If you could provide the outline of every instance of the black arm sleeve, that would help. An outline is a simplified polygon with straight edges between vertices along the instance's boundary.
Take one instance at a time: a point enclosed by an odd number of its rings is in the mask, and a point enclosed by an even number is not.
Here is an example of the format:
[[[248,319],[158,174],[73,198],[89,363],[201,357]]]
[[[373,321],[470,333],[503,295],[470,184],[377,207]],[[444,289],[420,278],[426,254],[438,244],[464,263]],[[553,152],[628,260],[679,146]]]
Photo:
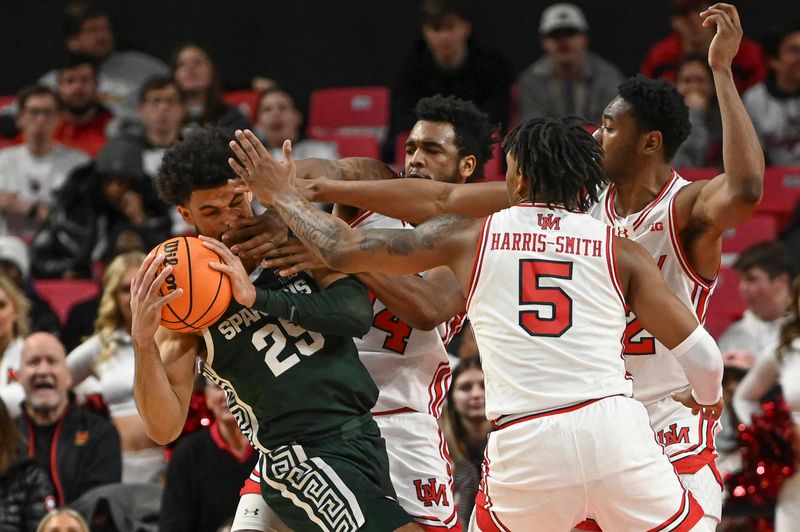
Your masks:
[[[353,277],[346,277],[331,284],[326,290],[309,294],[298,294],[277,290],[267,290],[256,287],[256,299],[252,308],[288,320],[310,331],[341,336],[361,337],[369,331],[373,318],[373,311],[368,292],[365,286]]]

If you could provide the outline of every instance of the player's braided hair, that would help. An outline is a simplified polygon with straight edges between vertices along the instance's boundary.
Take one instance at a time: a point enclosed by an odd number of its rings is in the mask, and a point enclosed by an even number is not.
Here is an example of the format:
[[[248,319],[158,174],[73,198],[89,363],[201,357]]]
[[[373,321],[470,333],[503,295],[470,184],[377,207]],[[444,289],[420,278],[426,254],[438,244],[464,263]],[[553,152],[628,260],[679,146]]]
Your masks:
[[[630,105],[632,114],[636,121],[639,132],[654,131],[662,132],[665,160],[670,161],[691,132],[688,109],[682,96],[673,85],[662,80],[655,80],[640,76],[624,80],[619,87],[619,96]]]
[[[515,159],[521,173],[530,185],[531,201],[545,202],[549,205],[562,204],[570,211],[584,211],[597,201],[598,191],[607,184],[602,162],[602,148],[583,127],[584,121],[575,116],[560,119],[540,118],[531,119],[520,124],[508,134],[503,143],[503,149]]]
[[[165,153],[157,180],[158,193],[162,200],[173,205],[186,205],[193,190],[215,188],[225,185],[228,179],[235,179],[236,176],[226,160],[234,155],[227,144],[234,138],[233,131],[211,126],[206,126],[193,130]]]
[[[452,125],[455,136],[454,142],[460,157],[472,155],[476,157],[476,167],[470,181],[482,178],[485,164],[492,158],[492,148],[495,143],[495,134],[498,130],[490,123],[488,115],[477,108],[473,102],[462,100],[453,96],[446,96],[437,95],[420,99],[415,108],[415,113],[418,120],[437,122],[445,122]]]

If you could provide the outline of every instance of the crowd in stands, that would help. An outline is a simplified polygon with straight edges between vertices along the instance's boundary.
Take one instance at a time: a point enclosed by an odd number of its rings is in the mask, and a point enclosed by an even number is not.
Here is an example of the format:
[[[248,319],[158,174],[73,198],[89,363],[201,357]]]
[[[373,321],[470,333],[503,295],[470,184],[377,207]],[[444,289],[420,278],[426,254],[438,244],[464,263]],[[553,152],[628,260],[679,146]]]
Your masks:
[[[212,56],[196,42],[180,45],[167,63],[138,51],[116,51],[112,21],[99,3],[80,0],[66,6],[64,25],[69,61],[19,91],[12,107],[14,125],[3,124],[0,158],[0,532],[19,530],[82,530],[123,530],[115,521],[122,512],[146,526],[168,530],[217,530],[232,518],[241,484],[257,458],[227,410],[224,393],[212,384],[197,382],[196,397],[205,399],[198,430],[167,449],[149,440],[133,399],[134,354],[131,339],[130,283],[146,252],[171,235],[194,232],[157,194],[154,183],[164,152],[195,127],[211,124],[233,129],[250,127],[277,157],[285,140],[291,139],[297,159],[365,155],[340,136],[309,135],[312,117],[303,117],[293,96],[272,80],[257,79],[243,102],[226,92]],[[793,444],[800,468],[800,279],[800,23],[789,24],[760,42],[745,37],[733,64],[734,79],[758,134],[774,179],[765,183],[765,192],[791,204],[759,214],[774,230],[748,237],[747,245],[724,252],[723,269],[737,273],[724,278],[739,288],[725,287],[724,318],[713,329],[726,363],[726,409],[718,449],[722,475],[744,468],[738,434],[760,411],[762,401],[786,401],[797,428]],[[503,131],[529,117],[578,115],[596,123],[624,77],[619,68],[590,49],[590,22],[578,7],[563,2],[544,9],[537,29],[542,56],[517,74],[501,52],[486,47],[471,35],[475,22],[461,0],[421,0],[423,20],[419,40],[397,67],[381,125],[353,124],[356,138],[371,137],[372,155],[399,163],[418,99],[440,93],[474,101]],[[703,26],[697,14],[708,3],[702,0],[669,0],[672,34],[654,44],[641,63],[641,75],[673,81],[688,107],[693,131],[673,159],[688,178],[713,176],[722,166],[722,124],[707,56],[715,29]],[[467,525],[478,484],[486,437],[491,427],[484,414],[483,372],[468,325],[450,348],[455,366],[441,423],[451,455],[460,520]],[[800,530],[800,472],[786,479],[777,498],[777,519],[784,530]],[[750,516],[737,517],[736,498],[730,493],[724,530],[748,530]],[[501,180],[503,161],[497,159],[485,178]],[[352,112],[371,104],[355,91]],[[772,507],[749,508],[750,514],[771,518]]]

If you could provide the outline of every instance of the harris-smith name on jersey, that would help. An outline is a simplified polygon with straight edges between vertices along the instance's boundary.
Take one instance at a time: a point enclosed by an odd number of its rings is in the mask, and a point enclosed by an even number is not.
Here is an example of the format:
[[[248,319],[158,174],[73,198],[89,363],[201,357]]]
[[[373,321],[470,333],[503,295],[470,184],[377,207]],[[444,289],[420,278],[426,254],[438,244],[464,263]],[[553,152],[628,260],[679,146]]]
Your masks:
[[[563,254],[580,256],[603,257],[604,242],[600,240],[554,233],[561,231],[560,224],[561,217],[550,214],[546,216],[540,213],[537,219],[538,226],[543,231],[537,232],[491,232],[490,237],[490,244],[487,251],[525,251],[541,253],[548,251]]]

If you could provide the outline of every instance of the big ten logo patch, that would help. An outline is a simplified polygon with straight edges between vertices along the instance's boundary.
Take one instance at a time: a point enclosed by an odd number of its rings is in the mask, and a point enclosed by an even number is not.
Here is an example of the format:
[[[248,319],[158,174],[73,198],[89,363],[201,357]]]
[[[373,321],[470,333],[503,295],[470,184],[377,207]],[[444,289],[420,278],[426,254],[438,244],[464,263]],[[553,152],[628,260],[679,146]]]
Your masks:
[[[669,427],[668,432],[662,429],[656,434],[657,440],[661,445],[666,446],[679,443],[689,443],[689,427],[681,427],[679,431],[676,424],[672,423]]]
[[[436,478],[428,478],[427,483],[423,484],[422,480],[418,479],[413,481],[418,499],[427,507],[431,507],[434,503],[438,506],[449,506],[449,502],[447,498],[446,486],[438,483]]]

